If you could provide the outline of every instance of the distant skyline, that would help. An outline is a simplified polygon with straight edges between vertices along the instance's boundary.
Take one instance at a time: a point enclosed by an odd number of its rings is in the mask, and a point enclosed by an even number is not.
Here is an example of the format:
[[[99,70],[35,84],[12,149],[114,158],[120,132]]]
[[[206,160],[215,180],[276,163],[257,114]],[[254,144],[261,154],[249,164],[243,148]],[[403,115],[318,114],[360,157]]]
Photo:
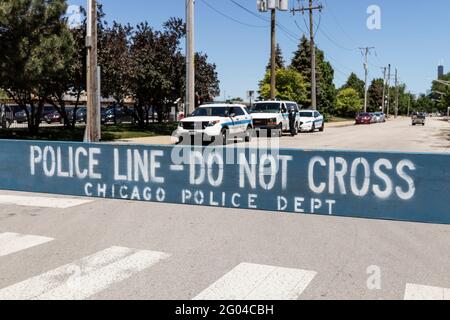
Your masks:
[[[369,69],[369,80],[382,77],[381,67],[391,63],[393,70],[398,69],[400,80],[414,94],[424,93],[430,88],[432,79],[437,78],[437,65],[443,64],[446,72],[450,72],[450,40],[445,35],[450,29],[450,0],[431,0],[426,2],[415,0],[321,0],[324,10],[320,14],[316,12],[315,18],[319,29],[316,34],[316,42],[335,69],[335,81],[337,88],[344,83],[351,72],[355,72],[360,78],[364,79],[363,57],[357,47],[375,46],[377,52],[370,56]],[[246,90],[258,90],[258,82],[263,78],[270,53],[270,44],[269,13],[259,14],[256,9],[256,0],[196,0],[196,49],[208,54],[210,62],[216,63],[221,83],[221,98],[238,97],[246,98]],[[185,0],[158,1],[154,0],[130,0],[126,2],[118,0],[100,0],[104,7],[107,21],[117,21],[134,25],[147,20],[154,28],[160,28],[162,23],[172,16],[184,18]],[[306,15],[299,14],[295,16],[287,12],[277,12],[277,18],[282,27],[277,29],[277,39],[283,52],[285,61],[289,63],[301,37],[307,29],[305,23]],[[367,26],[368,13],[367,8],[372,5],[377,5],[381,10],[381,30],[369,30]],[[68,0],[69,4],[86,6],[87,0]],[[298,5],[296,0],[291,0],[289,6]],[[237,3],[250,10],[241,9]]]

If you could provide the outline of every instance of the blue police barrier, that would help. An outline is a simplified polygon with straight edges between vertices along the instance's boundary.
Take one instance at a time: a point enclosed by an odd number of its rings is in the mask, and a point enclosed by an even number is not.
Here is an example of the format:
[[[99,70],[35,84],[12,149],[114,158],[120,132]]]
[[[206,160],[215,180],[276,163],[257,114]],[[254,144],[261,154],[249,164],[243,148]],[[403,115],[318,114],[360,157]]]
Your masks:
[[[319,151],[289,149],[272,150],[266,149],[200,148],[164,146],[147,146],[16,141],[0,141],[0,189],[81,196],[232,208],[263,210],[291,213],[369,218],[446,224],[450,224],[450,169],[450,154],[391,153],[385,152]]]

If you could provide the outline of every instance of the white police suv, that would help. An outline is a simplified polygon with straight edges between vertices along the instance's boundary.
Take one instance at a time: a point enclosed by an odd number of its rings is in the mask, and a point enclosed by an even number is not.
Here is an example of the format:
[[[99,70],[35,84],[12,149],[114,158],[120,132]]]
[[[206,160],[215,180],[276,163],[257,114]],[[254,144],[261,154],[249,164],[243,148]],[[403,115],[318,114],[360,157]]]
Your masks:
[[[194,136],[202,140],[195,140],[193,141],[214,142],[220,142],[226,144],[229,139],[234,138],[243,138],[246,142],[250,141],[253,133],[253,128],[252,117],[249,113],[244,105],[232,104],[213,104],[209,105],[202,105],[193,112],[191,116],[181,120],[175,133],[176,141],[178,143],[186,142],[191,143]]]
[[[315,130],[324,131],[325,127],[324,117],[317,111],[315,110],[301,110],[299,114],[300,118],[300,131],[303,132],[315,132]]]
[[[281,136],[283,132],[290,132],[289,112],[293,109],[296,113],[295,129],[296,133],[298,132],[300,123],[299,108],[297,103],[288,101],[262,101],[254,104],[251,110],[251,115],[252,113],[254,127],[256,131],[267,130],[269,136],[274,132],[277,136]]]

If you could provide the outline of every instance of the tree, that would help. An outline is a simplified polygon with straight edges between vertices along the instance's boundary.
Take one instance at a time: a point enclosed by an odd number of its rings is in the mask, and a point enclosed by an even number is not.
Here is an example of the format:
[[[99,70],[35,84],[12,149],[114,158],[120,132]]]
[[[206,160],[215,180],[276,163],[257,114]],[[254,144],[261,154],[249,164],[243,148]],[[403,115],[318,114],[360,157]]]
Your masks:
[[[301,105],[305,105],[308,101],[308,86],[305,81],[303,77],[300,73],[295,70],[291,68],[286,69],[278,69],[276,73],[276,98],[281,100],[285,100],[294,101]],[[267,72],[264,79],[260,83],[260,87],[259,92],[261,99],[270,99],[270,72]]]
[[[371,84],[368,89],[368,111],[372,112],[379,111],[383,103],[383,96],[384,80],[382,79],[373,79],[373,80]]]
[[[70,67],[72,61],[73,47],[73,39],[68,29],[64,16],[67,8],[66,0],[21,0],[19,1],[0,1],[0,28],[2,32],[2,38],[0,42],[0,87],[7,91],[9,97],[14,100],[19,107],[27,113],[29,130],[33,133],[37,132],[39,127],[44,104],[50,100],[55,106],[61,94],[66,75],[64,74]],[[30,105],[30,112],[26,106]]]
[[[84,15],[84,19],[82,23],[79,27],[71,29],[72,37],[74,41],[74,56],[71,67],[68,71],[71,75],[71,79],[69,85],[70,88],[68,93],[75,98],[75,103],[73,113],[75,115],[77,111],[80,104],[81,94],[86,90],[87,66],[86,34],[86,28],[87,30],[86,21],[86,13],[84,9],[82,9],[82,14]],[[75,128],[76,120],[78,119],[74,116],[72,118],[71,128]]]
[[[434,104],[432,99],[428,96],[422,93],[414,103],[413,107],[413,111],[422,112],[431,112]]]
[[[286,68],[285,67],[285,62],[283,56],[283,54],[281,48],[279,44],[277,44],[276,48],[275,63],[276,69]],[[265,71],[267,71],[271,70],[271,58],[269,58],[269,61]]]
[[[99,64],[101,67],[102,83],[101,88],[103,97],[107,98],[112,97],[118,104],[122,106],[126,97],[130,95],[129,84],[130,57],[129,46],[129,38],[131,35],[132,30],[131,26],[114,22],[110,28],[106,23],[99,39]]]
[[[356,90],[360,98],[360,99],[364,99],[365,93],[365,82],[358,77],[355,73],[351,73],[347,81],[342,87],[341,89],[343,89],[352,88]]]
[[[448,109],[449,106],[450,108],[450,86],[446,85],[446,84],[435,81],[432,84],[430,98],[434,99],[438,102],[436,106],[438,110],[439,111],[446,114]],[[439,79],[445,81],[449,82],[450,80],[450,73],[448,73]]]
[[[338,115],[349,117],[352,117],[361,110],[363,103],[362,99],[360,98],[358,93],[355,89],[351,88],[344,88],[339,91],[337,95],[336,110],[335,110]]]
[[[329,62],[325,60],[324,52],[316,47],[316,52],[317,98],[318,109],[324,113],[333,114],[334,105],[336,100],[336,89],[334,83],[334,70]],[[311,53],[309,40],[304,35],[300,41],[297,51],[295,53],[290,66],[302,74],[304,79],[309,83],[311,83]],[[308,97],[309,102],[306,104],[311,104],[311,96],[309,92]]]
[[[213,101],[215,97],[220,95],[220,92],[218,74],[216,70],[216,65],[208,62],[208,58],[207,54],[197,53],[195,57],[196,79],[195,89],[199,96],[202,102],[209,102]]]

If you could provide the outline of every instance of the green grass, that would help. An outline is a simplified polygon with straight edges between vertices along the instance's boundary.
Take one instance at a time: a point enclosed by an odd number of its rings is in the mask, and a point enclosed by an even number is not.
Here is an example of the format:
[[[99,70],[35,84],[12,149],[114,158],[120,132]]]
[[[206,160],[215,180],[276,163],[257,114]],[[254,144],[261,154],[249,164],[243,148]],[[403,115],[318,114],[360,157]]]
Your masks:
[[[0,129],[0,139],[33,140],[56,141],[75,141],[79,142],[83,141],[85,126],[78,126],[74,129],[65,129],[61,127],[44,127],[40,128],[39,133],[34,135],[30,134],[27,128],[20,128]],[[149,137],[161,135],[170,135],[176,128],[176,124],[152,124],[144,129],[140,129],[137,127],[129,124],[120,125],[102,126],[102,141],[112,141],[122,139],[126,139],[144,137]]]

